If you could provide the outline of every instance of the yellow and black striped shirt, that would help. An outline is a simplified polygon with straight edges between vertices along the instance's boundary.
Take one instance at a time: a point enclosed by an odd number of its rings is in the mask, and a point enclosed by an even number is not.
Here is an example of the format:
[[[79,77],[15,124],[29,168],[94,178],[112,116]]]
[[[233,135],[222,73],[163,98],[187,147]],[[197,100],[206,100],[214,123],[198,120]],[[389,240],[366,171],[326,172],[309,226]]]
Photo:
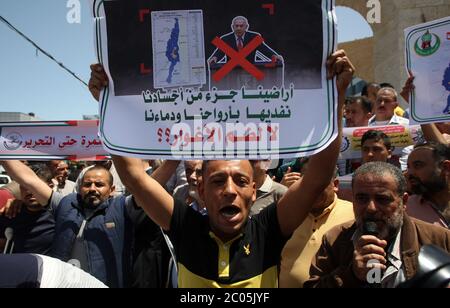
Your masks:
[[[269,206],[248,220],[241,234],[228,242],[224,243],[210,231],[208,216],[203,216],[188,206],[176,202],[168,235],[174,245],[178,266],[178,287],[183,288],[247,287],[254,288],[270,288],[278,286],[278,266],[282,249],[287,239],[282,236],[279,226],[275,203]]]

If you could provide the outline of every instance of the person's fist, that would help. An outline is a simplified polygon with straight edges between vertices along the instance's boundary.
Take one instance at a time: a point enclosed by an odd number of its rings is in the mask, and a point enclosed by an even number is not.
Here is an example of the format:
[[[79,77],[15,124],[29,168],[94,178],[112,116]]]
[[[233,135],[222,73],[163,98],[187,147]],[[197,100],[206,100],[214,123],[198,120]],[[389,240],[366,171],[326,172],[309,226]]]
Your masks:
[[[108,84],[109,83],[108,78],[105,71],[104,70],[103,66],[101,64],[97,63],[98,64],[93,64],[90,66],[91,72],[91,76],[88,85],[89,90],[94,98],[98,101],[99,101],[100,93]]]
[[[284,175],[280,183],[281,184],[289,188],[291,186],[296,182],[301,179],[301,174],[296,172],[292,172],[291,169],[292,171],[291,167],[288,167],[288,169],[286,173]]]
[[[8,199],[4,207],[0,209],[0,215],[2,215],[9,219],[12,219],[16,217],[20,212],[22,207],[22,203],[20,200],[12,199]]]
[[[340,93],[344,93],[350,84],[352,80],[353,76],[355,72],[355,68],[347,56],[345,50],[338,50],[331,55],[326,62],[327,66],[327,77],[330,79],[337,75],[337,88]]]

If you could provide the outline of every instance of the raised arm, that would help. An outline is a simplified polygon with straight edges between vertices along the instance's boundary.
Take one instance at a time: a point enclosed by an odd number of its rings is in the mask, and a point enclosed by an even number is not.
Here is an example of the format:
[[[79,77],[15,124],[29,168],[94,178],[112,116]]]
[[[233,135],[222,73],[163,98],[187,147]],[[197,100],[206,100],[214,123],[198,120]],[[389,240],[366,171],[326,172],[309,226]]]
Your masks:
[[[316,155],[312,156],[302,180],[297,182],[291,186],[287,192],[279,202],[277,208],[278,218],[282,234],[289,237],[307,216],[311,209],[314,202],[320,194],[329,184],[335,171],[337,160],[339,154],[342,135],[342,109],[345,99],[345,92],[352,79],[354,68],[343,50],[334,53],[327,61],[328,77],[331,78],[337,74],[338,104],[338,112],[337,116],[338,128],[338,136],[326,149]]]
[[[47,205],[52,193],[52,189],[43,181],[27,166],[20,161],[16,160],[9,160],[5,161],[0,161],[0,163],[4,168],[10,177],[14,179],[18,183],[32,193],[36,198],[39,204],[43,205]]]
[[[177,168],[180,162],[181,161],[173,160],[165,160],[160,167],[155,170],[151,175],[151,177],[157,181],[160,185],[164,187],[176,171]]]
[[[129,192],[133,195],[137,203],[147,214],[152,220],[165,230],[168,231],[169,229],[174,206],[174,199],[155,179],[147,175],[147,174],[142,167],[142,163],[140,159],[131,158],[111,155],[118,173],[122,182],[126,187]],[[159,168],[163,168],[163,173],[174,172],[179,162],[175,161],[166,161],[166,166],[162,166]],[[157,173],[154,177],[160,181],[160,177]]]
[[[108,85],[108,78],[106,74],[102,65],[98,63],[97,64],[93,64],[90,66],[91,72],[91,78],[90,78],[88,86],[89,90],[94,98],[98,101],[99,101],[100,94],[103,89]]]
[[[421,127],[424,137],[427,142],[434,142],[443,144],[448,145],[448,143],[441,132],[438,128],[435,123],[432,123],[428,124],[422,124]]]

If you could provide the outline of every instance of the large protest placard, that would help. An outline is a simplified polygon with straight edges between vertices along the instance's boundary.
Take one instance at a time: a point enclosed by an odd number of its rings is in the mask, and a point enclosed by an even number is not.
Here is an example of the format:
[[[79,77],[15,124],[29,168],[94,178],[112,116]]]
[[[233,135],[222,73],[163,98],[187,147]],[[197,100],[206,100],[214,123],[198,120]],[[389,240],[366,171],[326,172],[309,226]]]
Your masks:
[[[288,1],[282,0],[267,3],[256,0],[199,1],[185,0],[165,0],[113,1],[91,0],[96,26],[96,49],[98,57],[109,77],[109,87],[102,92],[100,113],[101,121],[99,131],[104,145],[110,153],[142,157],[181,158],[197,157],[201,159],[291,157],[313,154],[325,148],[337,135],[336,105],[337,99],[334,80],[326,80],[325,61],[336,48],[336,30],[333,0]]]
[[[415,77],[415,91],[412,93],[410,101],[411,115],[412,119],[418,123],[445,122],[450,121],[450,17],[445,18],[407,28],[405,31],[406,45],[406,64],[408,69],[412,72]]]
[[[37,160],[59,159],[80,160],[104,160],[108,154],[104,149],[98,134],[98,121],[59,121],[57,122],[16,122],[0,123],[0,159],[14,159]]]

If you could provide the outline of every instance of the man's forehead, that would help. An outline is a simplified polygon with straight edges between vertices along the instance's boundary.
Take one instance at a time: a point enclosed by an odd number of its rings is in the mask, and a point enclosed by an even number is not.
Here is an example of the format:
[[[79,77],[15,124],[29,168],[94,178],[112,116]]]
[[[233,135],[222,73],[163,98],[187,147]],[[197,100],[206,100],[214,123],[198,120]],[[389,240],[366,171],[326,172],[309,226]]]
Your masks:
[[[408,161],[424,160],[433,160],[432,149],[429,148],[425,146],[424,147],[420,147],[413,150],[409,156],[408,159]]]
[[[383,89],[379,91],[377,95],[379,97],[377,98],[384,97],[389,97],[393,99],[395,99],[395,95],[392,91],[385,89]]]
[[[64,162],[60,162],[57,166],[57,168],[67,168],[68,166],[68,164]]]
[[[202,161],[200,160],[189,160],[184,162],[185,168],[189,168],[193,169],[201,167],[202,163]]]
[[[350,111],[351,110],[361,111],[362,109],[362,108],[361,104],[355,101],[352,102],[347,105],[347,107]]]
[[[210,175],[211,174],[219,172],[235,171],[238,170],[247,173],[252,172],[252,167],[249,161],[247,160],[215,160],[217,161],[212,161],[208,162],[207,167],[207,171]]]
[[[376,85],[369,85],[367,89],[369,93],[370,92],[375,92],[379,91],[380,87]]]
[[[382,176],[369,174],[357,175],[354,180],[353,191],[355,192],[359,192],[370,189],[371,190],[384,191],[395,190],[397,189],[395,180],[391,174],[387,173],[383,174]]]
[[[102,169],[97,169],[93,170],[88,170],[85,174],[83,178],[84,180],[89,179],[99,178],[104,179],[108,179],[109,176],[106,170]]]
[[[382,147],[386,149],[386,147],[383,141],[382,140],[372,139],[368,139],[364,142],[363,146],[377,146]]]

